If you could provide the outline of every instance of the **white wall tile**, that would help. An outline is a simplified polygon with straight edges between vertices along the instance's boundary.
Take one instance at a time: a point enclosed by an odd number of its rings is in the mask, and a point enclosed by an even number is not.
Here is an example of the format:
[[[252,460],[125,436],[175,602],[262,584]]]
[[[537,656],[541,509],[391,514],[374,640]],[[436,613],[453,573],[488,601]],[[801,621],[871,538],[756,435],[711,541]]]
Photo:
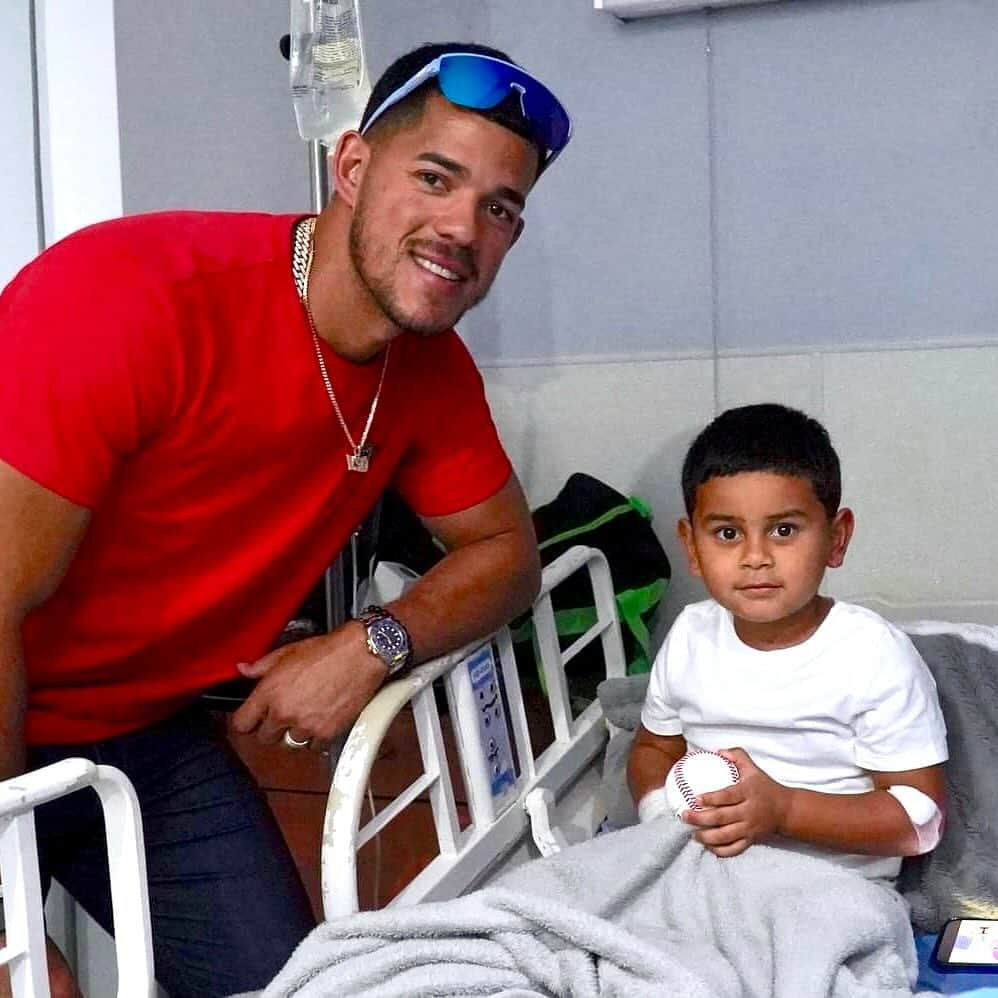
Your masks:
[[[940,607],[953,617],[966,605],[968,619],[981,619],[981,605],[998,604],[998,534],[991,522],[998,508],[998,402],[994,388],[998,348],[986,348],[724,358],[718,363],[720,408],[772,399],[802,408],[824,421],[843,462],[844,501],[855,509],[859,526],[845,566],[827,576],[826,590],[841,597],[880,597],[894,604]],[[714,415],[713,362],[705,359],[632,363],[518,367],[485,370],[486,387],[501,434],[534,506],[551,499],[572,471],[587,471],[621,490],[642,495],[655,509],[655,527],[673,563],[674,581],[663,620],[669,623],[684,604],[703,595],[699,582],[688,578],[673,526],[683,512],[679,480],[682,458],[691,439]]]
[[[736,406],[766,402],[777,402],[800,409],[821,421],[824,409],[822,371],[822,357],[817,354],[811,355],[797,354],[793,355],[768,355],[719,358],[717,366],[719,411]]]
[[[713,416],[712,361],[706,359],[656,362],[495,368],[484,371],[487,392],[499,430],[533,506],[551,500],[572,472],[581,471],[598,477],[622,492],[642,496],[655,510],[654,527],[672,562],[673,581],[662,621],[670,621],[686,602],[703,597],[699,582],[688,577],[675,534],[675,523],[683,513],[680,480],[681,461],[692,438]]]
[[[844,467],[844,500],[856,509],[858,527],[849,558],[832,583],[836,592],[876,594],[904,602],[952,602],[988,600],[998,597],[998,534],[993,523],[998,507],[998,398],[995,391],[998,348],[829,354],[825,359],[825,406],[828,426]]]

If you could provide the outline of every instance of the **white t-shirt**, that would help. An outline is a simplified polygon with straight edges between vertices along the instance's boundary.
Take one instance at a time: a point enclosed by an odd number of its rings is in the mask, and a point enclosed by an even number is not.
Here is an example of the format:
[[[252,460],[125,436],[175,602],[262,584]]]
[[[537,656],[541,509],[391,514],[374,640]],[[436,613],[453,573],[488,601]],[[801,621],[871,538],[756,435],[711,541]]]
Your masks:
[[[659,735],[683,735],[691,749],[743,749],[764,772],[783,785],[827,793],[856,794],[874,789],[867,771],[903,771],[936,765],[947,760],[946,732],[932,676],[908,637],[877,614],[861,607],[836,601],[817,631],[802,644],[763,652],[742,643],[735,631],[731,613],[711,599],[684,608],[654,661],[641,721],[648,730]],[[781,839],[780,843],[801,852],[824,856],[871,877],[896,877],[901,859],[854,855]]]

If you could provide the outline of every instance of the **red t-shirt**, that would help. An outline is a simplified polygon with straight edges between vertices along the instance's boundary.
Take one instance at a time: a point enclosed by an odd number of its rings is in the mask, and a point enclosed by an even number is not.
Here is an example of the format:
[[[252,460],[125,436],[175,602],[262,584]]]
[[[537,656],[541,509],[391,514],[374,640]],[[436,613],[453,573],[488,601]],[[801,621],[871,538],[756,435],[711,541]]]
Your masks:
[[[395,341],[370,438],[375,451],[368,474],[346,471],[348,446],[325,390],[290,269],[292,216],[183,212],[130,217],[90,227],[56,244],[23,270],[0,296],[0,458],[52,491],[93,511],[87,533],[57,593],[26,619],[23,632],[29,683],[27,738],[30,744],[99,740],[169,716],[208,686],[237,675],[235,664],[261,656],[385,487],[392,483],[423,516],[457,512],[494,495],[510,475],[473,362],[454,331],[429,338],[404,335]],[[381,359],[353,365],[323,348],[329,374],[351,434],[359,439],[380,375]]]

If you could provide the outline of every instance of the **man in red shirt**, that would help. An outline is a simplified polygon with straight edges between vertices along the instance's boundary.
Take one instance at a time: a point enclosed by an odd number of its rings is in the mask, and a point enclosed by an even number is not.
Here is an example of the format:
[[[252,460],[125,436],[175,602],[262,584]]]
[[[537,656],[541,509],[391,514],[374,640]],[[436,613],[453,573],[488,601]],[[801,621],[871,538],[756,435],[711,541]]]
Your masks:
[[[539,561],[528,509],[490,418],[479,375],[452,326],[484,296],[523,226],[522,212],[529,189],[570,138],[568,116],[549,90],[494,49],[449,44],[424,47],[399,59],[376,84],[359,130],[343,134],[329,158],[336,194],[318,218],[187,212],[125,218],[80,231],[51,248],[21,272],[0,297],[0,744],[0,778],[78,754],[120,767],[133,779],[143,808],[157,975],[173,997],[223,995],[265,985],[313,923],[308,902],[261,796],[227,746],[215,738],[195,703],[202,690],[241,673],[259,682],[233,719],[236,730],[291,749],[325,744],[349,724],[389,675],[487,633],[529,605],[539,583]],[[388,484],[396,487],[449,553],[401,599],[324,635],[266,652],[295,608]],[[38,811],[41,861],[99,921],[110,927],[102,831],[74,795]]]

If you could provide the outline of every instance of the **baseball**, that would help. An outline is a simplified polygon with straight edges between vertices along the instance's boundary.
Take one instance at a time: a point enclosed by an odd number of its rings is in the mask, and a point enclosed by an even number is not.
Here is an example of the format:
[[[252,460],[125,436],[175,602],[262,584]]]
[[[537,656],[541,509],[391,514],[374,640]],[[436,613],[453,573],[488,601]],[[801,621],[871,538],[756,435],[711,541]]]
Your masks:
[[[685,810],[701,810],[694,800],[697,796],[733,785],[739,780],[739,772],[734,763],[715,752],[703,750],[696,750],[687,753],[678,760],[669,772],[665,784],[667,802],[678,818]]]

